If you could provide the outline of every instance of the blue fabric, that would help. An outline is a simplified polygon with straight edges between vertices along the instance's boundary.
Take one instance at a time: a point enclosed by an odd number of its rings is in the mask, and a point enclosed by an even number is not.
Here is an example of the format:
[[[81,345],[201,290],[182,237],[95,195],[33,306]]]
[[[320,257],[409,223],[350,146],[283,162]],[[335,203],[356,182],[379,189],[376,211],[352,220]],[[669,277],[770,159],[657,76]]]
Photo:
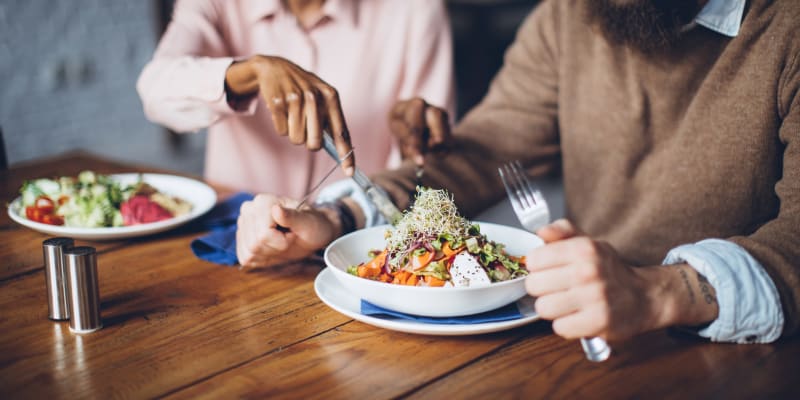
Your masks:
[[[200,228],[212,230],[209,234],[192,241],[190,246],[193,252],[198,258],[211,262],[224,265],[238,265],[238,260],[236,254],[236,226],[240,208],[242,203],[253,199],[253,194],[241,192],[216,205],[210,212],[198,220],[198,224]]]
[[[512,303],[503,307],[490,311],[478,314],[458,317],[430,317],[420,316],[402,313],[380,307],[362,299],[361,302],[361,313],[365,315],[374,316],[388,316],[413,321],[432,324],[477,324],[506,321],[518,319],[523,317],[516,304]]]

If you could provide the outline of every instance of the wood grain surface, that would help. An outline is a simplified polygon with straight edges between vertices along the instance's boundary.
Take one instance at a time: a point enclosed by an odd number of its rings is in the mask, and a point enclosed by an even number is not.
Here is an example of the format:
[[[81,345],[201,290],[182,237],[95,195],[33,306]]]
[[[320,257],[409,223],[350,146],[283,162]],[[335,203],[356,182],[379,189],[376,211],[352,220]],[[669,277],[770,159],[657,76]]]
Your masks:
[[[385,330],[357,322],[323,305],[313,291],[313,280],[324,266],[313,260],[276,268],[243,271],[198,260],[189,249],[191,240],[205,233],[189,226],[149,237],[105,242],[77,241],[97,248],[103,330],[79,336],[70,332],[66,322],[48,321],[41,244],[47,236],[17,225],[3,212],[0,223],[0,397],[7,398],[271,398],[366,398],[460,399],[545,398],[800,398],[800,339],[786,339],[771,345],[714,344],[674,330],[653,332],[616,344],[611,359],[598,365],[585,360],[578,343],[555,336],[546,320],[494,334],[454,337],[415,335]],[[166,171],[105,160],[87,153],[71,153],[0,171],[0,192],[5,205],[16,197],[24,179],[74,174],[87,168],[103,173]],[[232,192],[220,189],[221,198]]]

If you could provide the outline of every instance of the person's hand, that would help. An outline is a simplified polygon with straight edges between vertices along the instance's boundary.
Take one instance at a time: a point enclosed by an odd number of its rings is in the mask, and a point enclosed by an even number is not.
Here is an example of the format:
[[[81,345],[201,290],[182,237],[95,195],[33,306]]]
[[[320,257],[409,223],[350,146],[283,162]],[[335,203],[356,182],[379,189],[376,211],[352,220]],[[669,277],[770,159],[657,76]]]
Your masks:
[[[536,232],[547,244],[531,251],[525,258],[529,273],[525,283],[527,292],[536,298],[535,308],[541,317],[553,321],[553,329],[556,334],[569,339],[598,336],[607,339],[624,339],[653,328],[656,324],[651,318],[652,305],[648,300],[647,282],[641,277],[636,269],[624,263],[609,244],[594,240],[582,234],[568,220],[558,220]]]
[[[266,267],[306,258],[329,243],[339,234],[340,224],[335,214],[324,209],[303,208],[296,210],[297,201],[264,194],[259,194],[251,201],[244,202],[241,207],[236,234],[238,260],[243,267]]]
[[[449,120],[446,110],[430,105],[420,98],[414,98],[409,100],[398,101],[391,110],[389,116],[389,123],[392,134],[398,139],[402,157],[413,159],[416,164],[421,166],[424,162],[424,153],[437,150],[447,145],[451,138]]]
[[[322,147],[323,129],[328,129],[333,137],[341,160],[352,148],[349,135],[337,90],[312,73],[283,58],[257,55],[244,61],[233,63],[226,72],[226,89],[235,96],[246,97],[259,93],[263,98],[271,113],[274,126],[278,134],[288,137],[291,143],[298,145],[305,145],[309,150],[316,151]],[[352,175],[355,162],[352,153],[347,159],[343,159],[342,166],[348,176]]]

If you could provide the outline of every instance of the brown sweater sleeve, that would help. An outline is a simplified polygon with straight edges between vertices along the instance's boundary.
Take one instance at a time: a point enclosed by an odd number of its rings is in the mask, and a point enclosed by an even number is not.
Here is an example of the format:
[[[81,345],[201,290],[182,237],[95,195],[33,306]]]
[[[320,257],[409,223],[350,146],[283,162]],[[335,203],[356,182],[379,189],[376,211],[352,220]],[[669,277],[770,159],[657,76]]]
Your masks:
[[[482,102],[469,112],[455,129],[452,149],[445,155],[429,155],[425,161],[425,178],[421,184],[431,187],[448,189],[453,195],[458,207],[469,218],[504,197],[504,193],[497,169],[502,163],[513,160],[520,160],[531,175],[540,175],[556,171],[560,165],[557,116],[557,67],[558,51],[557,40],[558,14],[553,1],[547,1],[537,7],[522,25],[515,41],[506,53],[504,65],[491,84],[489,92]],[[415,186],[413,165],[406,163],[397,170],[385,172],[376,176],[375,181],[389,192],[401,208],[407,207]]]
[[[787,60],[787,66],[779,84],[779,108],[778,113],[781,119],[779,139],[783,149],[783,175],[775,186],[775,192],[780,200],[780,208],[775,218],[762,226],[754,233],[746,237],[735,237],[730,240],[745,248],[763,265],[778,289],[785,320],[783,335],[787,336],[797,333],[800,328],[800,169],[800,51],[795,51],[793,59]]]

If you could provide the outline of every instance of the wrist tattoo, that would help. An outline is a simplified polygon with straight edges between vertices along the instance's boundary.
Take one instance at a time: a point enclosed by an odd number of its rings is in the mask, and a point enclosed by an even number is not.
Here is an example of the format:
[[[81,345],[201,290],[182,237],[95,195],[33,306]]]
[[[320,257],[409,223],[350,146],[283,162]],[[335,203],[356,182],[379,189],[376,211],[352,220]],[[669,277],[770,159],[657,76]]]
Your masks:
[[[685,270],[686,269],[680,267],[679,272],[687,288],[691,304],[695,304],[695,295],[691,285],[689,281],[688,275]]]
[[[698,272],[697,273],[697,277],[699,286],[705,302],[710,305],[716,303],[716,298],[714,294],[712,294],[713,288],[707,278]]]

